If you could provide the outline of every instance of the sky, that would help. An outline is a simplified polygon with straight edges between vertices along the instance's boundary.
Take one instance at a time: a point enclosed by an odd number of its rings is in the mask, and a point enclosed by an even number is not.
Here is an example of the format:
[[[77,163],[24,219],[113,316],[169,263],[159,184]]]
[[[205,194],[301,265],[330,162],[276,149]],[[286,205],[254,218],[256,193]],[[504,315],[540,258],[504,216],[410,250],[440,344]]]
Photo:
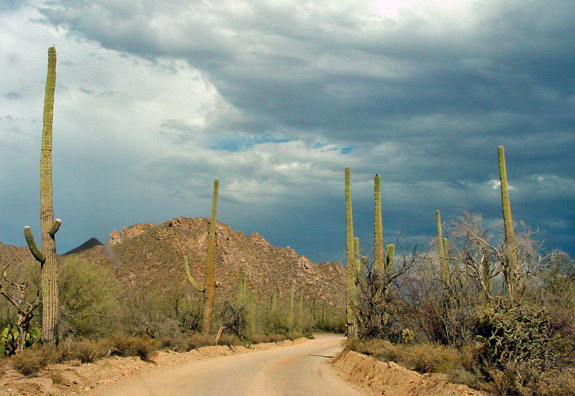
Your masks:
[[[366,253],[373,244],[373,176],[381,174],[384,237],[386,244],[402,240],[425,251],[435,234],[435,209],[441,210],[443,222],[448,225],[466,212],[482,215],[487,225],[502,221],[496,148],[505,145],[513,220],[528,225],[548,250],[559,249],[575,255],[575,2],[559,0],[374,1],[364,0],[92,0],[1,0],[0,15],[0,242],[24,247],[23,226],[28,225],[39,234],[39,165],[43,102],[48,48],[55,44],[58,56],[53,145],[54,212],[64,222],[56,238],[59,253],[70,250],[93,236],[105,243],[111,231],[139,223],[160,223],[175,217],[210,217],[213,180],[220,179],[218,220],[248,234],[257,232],[276,246],[288,246],[316,262],[345,260],[344,167],[351,167],[355,233]]]

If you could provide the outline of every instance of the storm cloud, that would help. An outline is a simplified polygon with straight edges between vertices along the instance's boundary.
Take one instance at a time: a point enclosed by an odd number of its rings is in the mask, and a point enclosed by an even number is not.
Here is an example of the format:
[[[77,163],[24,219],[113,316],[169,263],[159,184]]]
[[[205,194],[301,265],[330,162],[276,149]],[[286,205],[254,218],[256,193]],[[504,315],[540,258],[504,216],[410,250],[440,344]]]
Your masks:
[[[220,178],[220,220],[248,233],[256,231],[277,245],[289,246],[317,261],[343,260],[344,241],[343,168],[351,166],[356,232],[368,248],[372,231],[373,175],[381,174],[385,238],[392,242],[400,235],[423,247],[433,237],[435,208],[447,223],[466,212],[482,213],[487,222],[501,218],[498,187],[497,146],[505,145],[514,218],[535,228],[548,249],[559,248],[575,254],[574,222],[575,76],[575,4],[558,1],[393,1],[202,1],[41,1],[13,2],[0,9],[0,39],[3,45],[0,103],[0,180],[7,189],[0,202],[5,211],[0,229],[0,241],[22,245],[21,225],[37,224],[37,169],[46,48],[55,43],[59,56],[54,133],[55,214],[65,221],[59,235],[64,251],[95,235],[103,239],[111,230],[139,222],[160,222],[176,216],[208,216],[212,179]]]

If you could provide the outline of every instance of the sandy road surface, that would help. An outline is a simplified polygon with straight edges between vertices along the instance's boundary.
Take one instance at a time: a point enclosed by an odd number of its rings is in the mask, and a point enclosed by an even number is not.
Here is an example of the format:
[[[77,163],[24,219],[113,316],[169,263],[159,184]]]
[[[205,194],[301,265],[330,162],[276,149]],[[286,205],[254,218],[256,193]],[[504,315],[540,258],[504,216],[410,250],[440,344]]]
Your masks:
[[[91,395],[104,396],[164,396],[190,396],[194,395],[211,396],[239,396],[243,395],[258,396],[304,396],[324,395],[335,396],[357,396],[364,395],[337,376],[327,361],[341,349],[342,336],[320,335],[313,339],[297,345],[272,349],[259,352],[221,357],[187,363],[178,366],[163,368],[142,373],[124,381],[98,389]]]

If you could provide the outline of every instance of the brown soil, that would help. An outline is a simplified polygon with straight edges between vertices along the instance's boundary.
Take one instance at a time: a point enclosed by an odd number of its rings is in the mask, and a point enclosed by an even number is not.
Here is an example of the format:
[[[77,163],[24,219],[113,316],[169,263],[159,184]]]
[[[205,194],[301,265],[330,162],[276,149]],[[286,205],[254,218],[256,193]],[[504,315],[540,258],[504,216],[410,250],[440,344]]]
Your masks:
[[[371,357],[348,350],[344,350],[333,359],[333,366],[340,373],[344,379],[378,395],[409,396],[421,396],[425,395],[442,396],[486,396],[487,394],[471,389],[464,385],[458,385],[449,383],[444,376],[437,374],[423,374],[423,375],[392,362],[383,362]]]
[[[27,377],[10,368],[0,377],[0,396],[56,396],[89,395],[98,385],[113,383],[132,376],[139,372],[156,368],[173,366],[197,360],[209,359],[213,357],[246,353],[302,343],[305,339],[253,345],[249,348],[241,346],[233,347],[221,346],[203,347],[186,353],[168,352],[161,351],[151,362],[145,362],[138,358],[109,357],[93,363],[82,364],[78,361],[50,365],[34,377]]]

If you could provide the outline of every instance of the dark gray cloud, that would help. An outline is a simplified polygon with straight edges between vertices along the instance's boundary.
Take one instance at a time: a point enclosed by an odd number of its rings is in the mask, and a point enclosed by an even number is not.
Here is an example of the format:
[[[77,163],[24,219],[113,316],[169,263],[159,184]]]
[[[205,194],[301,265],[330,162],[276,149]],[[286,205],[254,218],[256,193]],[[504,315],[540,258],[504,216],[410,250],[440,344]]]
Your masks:
[[[109,157],[112,164],[124,164],[131,172],[117,176],[119,183],[128,181],[133,191],[150,190],[180,199],[199,198],[197,209],[209,206],[211,180],[221,178],[222,199],[230,205],[223,219],[245,230],[261,232],[274,243],[289,245],[317,260],[340,260],[343,166],[352,166],[358,235],[370,240],[373,174],[381,173],[384,183],[384,219],[391,240],[402,234],[420,241],[433,235],[434,209],[441,209],[447,222],[467,211],[482,213],[487,220],[500,217],[498,190],[493,188],[497,175],[497,145],[505,144],[515,219],[539,228],[548,245],[575,253],[574,223],[575,105],[575,4],[558,1],[471,1],[452,7],[439,3],[434,9],[414,0],[396,13],[380,7],[384,2],[335,1],[326,6],[316,2],[219,1],[195,2],[173,0],[120,2],[55,0],[35,3],[41,15],[35,18],[47,29],[59,28],[61,40],[72,40],[79,46],[94,48],[91,57],[100,66],[112,60],[139,72],[129,73],[137,93],[111,71],[92,70],[93,81],[69,82],[68,107],[79,121],[87,117],[72,105],[82,99],[97,109],[101,100],[114,105],[108,110],[100,110],[107,120],[89,119],[90,129],[117,142]],[[176,106],[189,101],[195,106],[188,117],[166,103],[171,97],[150,84],[159,84],[163,77],[180,83],[182,92],[205,85],[205,89],[172,103]],[[132,142],[119,137],[128,130],[144,138],[133,155],[119,159]],[[145,218],[149,206],[122,212],[126,223]],[[63,59],[75,74],[82,62],[71,50]],[[184,203],[156,213],[156,218],[179,215]],[[134,123],[115,114],[114,108],[128,116],[144,110],[146,117]],[[154,73],[149,82],[136,80],[147,69]],[[128,191],[111,198],[115,203],[134,195]],[[5,96],[20,89],[12,86]],[[179,87],[172,81],[172,94]]]

